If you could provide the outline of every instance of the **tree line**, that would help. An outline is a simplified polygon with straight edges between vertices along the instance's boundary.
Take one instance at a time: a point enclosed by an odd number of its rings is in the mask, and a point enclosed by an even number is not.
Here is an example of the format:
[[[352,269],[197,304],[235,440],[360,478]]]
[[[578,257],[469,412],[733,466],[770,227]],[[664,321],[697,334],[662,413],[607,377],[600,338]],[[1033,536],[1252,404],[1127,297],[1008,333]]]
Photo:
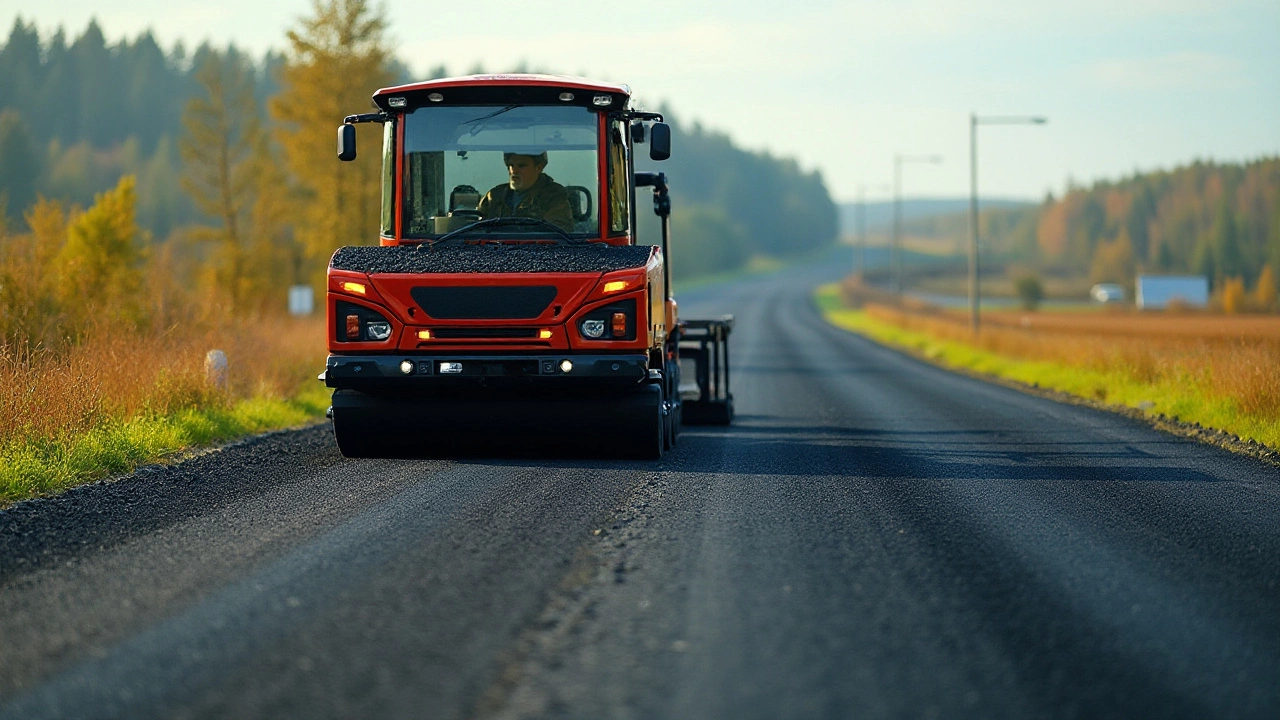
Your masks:
[[[805,253],[832,241],[838,235],[838,211],[817,171],[805,171],[792,159],[776,158],[765,152],[750,152],[737,148],[727,135],[706,129],[697,123],[687,128],[668,112],[664,114],[673,126],[673,156],[663,163],[653,163],[638,152],[637,167],[667,173],[671,184],[673,255],[674,270],[683,277],[738,268],[757,255],[784,257]],[[649,236],[649,216],[642,202],[640,215],[642,237]]]
[[[62,28],[43,40],[35,26],[18,17],[0,51],[0,212],[13,226],[39,196],[59,199],[69,204],[88,206],[97,194],[113,187],[124,174],[136,177],[138,222],[156,238],[165,239],[175,228],[200,221],[199,211],[177,184],[182,167],[176,143],[184,133],[182,115],[188,103],[202,92],[197,69],[220,56],[238,57],[254,68],[254,94],[259,106],[278,90],[277,78],[285,56],[270,52],[255,64],[233,46],[220,51],[204,43],[190,53],[180,44],[165,52],[148,31],[134,39],[109,44],[95,20],[70,42]]]
[[[1230,285],[1253,289],[1269,286],[1280,269],[1280,158],[1262,158],[1244,163],[1197,162],[1171,170],[1137,173],[1117,181],[1100,181],[1088,187],[1071,185],[1061,197],[1047,196],[1041,204],[1015,208],[994,208],[981,211],[980,225],[984,251],[996,264],[1004,262],[1059,276],[1087,277],[1091,282],[1115,282],[1132,288],[1136,274],[1192,274],[1206,276],[1216,293]],[[961,248],[969,230],[965,214],[951,214],[905,222],[906,233],[938,238],[953,238]]]
[[[1192,273],[1206,276],[1217,286],[1229,278],[1241,278],[1249,285],[1255,284],[1265,267],[1280,268],[1280,158],[1265,158],[1242,164],[1201,162],[1169,171],[1138,174],[1116,182],[1100,182],[1089,188],[1071,188],[1061,199],[1046,201],[1037,217],[1034,252],[1042,262],[1085,268],[1096,281],[1126,282],[1138,271],[1158,273]]]
[[[69,229],[97,206],[131,202],[130,216],[114,224],[120,232],[130,233],[128,265],[146,277],[146,266],[163,257],[182,284],[225,299],[230,308],[280,305],[285,286],[299,281],[321,286],[325,261],[337,246],[375,242],[379,206],[378,153],[363,153],[355,164],[339,163],[333,157],[334,128],[344,115],[366,108],[373,89],[411,80],[407,67],[394,57],[386,32],[385,11],[364,0],[321,0],[288,32],[286,49],[256,60],[235,47],[161,48],[149,32],[110,44],[95,21],[71,41],[62,29],[43,39],[33,24],[16,19],[0,55],[0,229],[6,228],[0,263],[23,254],[30,263],[62,253],[68,240],[49,237],[49,223],[38,233],[32,223],[58,214]],[[660,168],[672,175],[676,209],[673,215],[686,274],[736,268],[754,254],[787,255],[835,239],[835,209],[819,175],[802,171],[794,162],[738,149],[726,136],[677,124],[675,158]],[[357,126],[362,147],[375,147],[382,141],[373,125]],[[443,64],[414,80],[447,76]],[[7,271],[9,294],[19,285]],[[59,245],[36,250],[22,243]]]

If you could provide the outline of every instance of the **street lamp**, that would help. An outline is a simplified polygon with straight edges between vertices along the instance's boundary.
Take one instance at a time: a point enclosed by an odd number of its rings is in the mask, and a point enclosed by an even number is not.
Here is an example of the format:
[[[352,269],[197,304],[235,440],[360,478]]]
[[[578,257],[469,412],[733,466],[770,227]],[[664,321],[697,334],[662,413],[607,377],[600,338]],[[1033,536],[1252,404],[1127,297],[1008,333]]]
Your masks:
[[[895,158],[894,185],[893,249],[895,277],[895,294],[900,304],[903,287],[903,275],[901,241],[901,166],[906,163],[919,163],[940,164],[943,159],[939,156],[906,156],[898,154]]]
[[[977,129],[979,125],[1014,124],[1045,124],[1048,119],[1042,116],[996,116],[980,117],[972,112],[970,116],[971,162],[970,224],[969,261],[969,291],[971,330],[976,335],[979,331],[980,324],[979,315],[980,297],[978,244],[979,238],[978,225],[977,168]]]
[[[857,250],[855,266],[855,274],[859,284],[865,283],[865,270],[866,266],[865,257],[866,235],[866,210],[865,205],[868,186],[860,183],[858,193],[857,216]],[[880,185],[872,188],[880,193],[887,193],[892,189],[887,185]]]

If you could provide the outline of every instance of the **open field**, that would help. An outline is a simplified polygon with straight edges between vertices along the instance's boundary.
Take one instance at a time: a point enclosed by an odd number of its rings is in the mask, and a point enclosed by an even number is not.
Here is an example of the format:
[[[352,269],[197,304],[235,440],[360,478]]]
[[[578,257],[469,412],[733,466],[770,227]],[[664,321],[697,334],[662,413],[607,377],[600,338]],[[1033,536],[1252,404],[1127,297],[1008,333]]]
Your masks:
[[[960,272],[950,272],[912,277],[908,286],[911,291],[946,296],[965,298],[968,293],[968,279],[960,265]],[[1087,302],[1092,284],[1087,277],[1069,277],[1039,276],[1044,289],[1046,302]],[[983,276],[982,281],[982,295],[988,300],[996,298],[1011,300],[1017,299],[1014,277],[1004,274],[997,276]]]
[[[1212,428],[1280,449],[1280,328],[1280,318],[1273,316],[1240,316],[1122,312],[1070,313],[1004,311],[984,313],[981,333],[974,337],[966,313],[915,304],[900,307],[850,284],[822,288],[818,301],[830,321],[941,363],[1105,403]]]

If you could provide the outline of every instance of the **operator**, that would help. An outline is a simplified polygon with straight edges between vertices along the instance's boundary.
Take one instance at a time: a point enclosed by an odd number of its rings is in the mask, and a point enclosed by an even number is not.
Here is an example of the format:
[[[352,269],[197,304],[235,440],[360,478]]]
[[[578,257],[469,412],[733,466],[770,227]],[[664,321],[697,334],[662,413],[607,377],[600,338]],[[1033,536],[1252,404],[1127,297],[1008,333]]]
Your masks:
[[[510,216],[534,218],[546,221],[566,231],[573,230],[573,217],[567,190],[543,172],[548,162],[546,151],[535,155],[516,153],[504,153],[504,161],[509,173],[509,182],[493,187],[479,203],[478,210],[485,219]]]

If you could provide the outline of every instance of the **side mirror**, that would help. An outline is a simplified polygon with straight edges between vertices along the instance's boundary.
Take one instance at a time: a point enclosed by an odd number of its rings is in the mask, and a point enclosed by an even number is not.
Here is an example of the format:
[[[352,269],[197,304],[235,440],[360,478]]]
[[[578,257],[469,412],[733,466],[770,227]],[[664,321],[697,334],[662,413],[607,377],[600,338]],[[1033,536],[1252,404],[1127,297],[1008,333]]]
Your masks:
[[[671,133],[670,126],[662,122],[654,122],[650,130],[650,158],[655,161],[662,161],[668,159],[671,154]]]
[[[338,130],[338,142],[337,146],[338,158],[342,161],[351,161],[355,159],[357,155],[356,150],[356,133],[354,124],[342,124]]]

